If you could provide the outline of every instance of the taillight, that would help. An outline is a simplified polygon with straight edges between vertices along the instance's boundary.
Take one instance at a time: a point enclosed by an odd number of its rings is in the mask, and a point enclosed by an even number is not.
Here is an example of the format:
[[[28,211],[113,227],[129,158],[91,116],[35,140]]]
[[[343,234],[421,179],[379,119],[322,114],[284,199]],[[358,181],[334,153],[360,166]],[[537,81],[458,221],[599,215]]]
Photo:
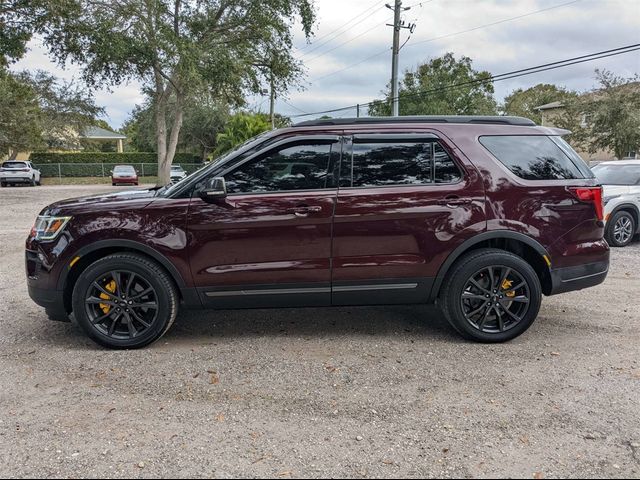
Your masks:
[[[604,220],[604,208],[602,194],[602,187],[572,187],[568,189],[576,196],[576,198],[582,202],[594,204],[597,218],[600,222]]]

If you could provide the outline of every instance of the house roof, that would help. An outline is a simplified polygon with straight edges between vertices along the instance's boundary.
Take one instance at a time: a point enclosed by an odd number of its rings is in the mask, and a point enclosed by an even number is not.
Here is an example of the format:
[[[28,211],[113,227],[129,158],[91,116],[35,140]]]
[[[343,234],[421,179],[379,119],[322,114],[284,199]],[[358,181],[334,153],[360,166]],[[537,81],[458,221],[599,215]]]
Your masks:
[[[95,126],[91,126],[86,128],[83,135],[81,135],[82,138],[100,140],[109,140],[126,139],[127,137],[123,135]]]
[[[565,107],[563,103],[559,101],[555,101],[544,105],[533,108],[536,110],[546,110]]]

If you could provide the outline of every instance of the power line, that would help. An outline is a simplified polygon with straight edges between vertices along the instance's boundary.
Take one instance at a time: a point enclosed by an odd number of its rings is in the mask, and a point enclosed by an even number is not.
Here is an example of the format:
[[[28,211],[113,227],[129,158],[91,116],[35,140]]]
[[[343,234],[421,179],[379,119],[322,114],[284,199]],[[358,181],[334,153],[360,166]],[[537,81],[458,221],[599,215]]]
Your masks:
[[[412,47],[437,40],[475,31],[484,28],[523,18],[540,13],[551,10],[567,6],[581,1],[583,0],[574,0],[558,5],[546,8],[498,21],[461,31],[432,38],[412,43],[407,47]]]
[[[377,0],[375,3],[362,12],[351,19],[340,27],[325,35],[316,40],[317,42],[328,37],[332,37],[320,43],[317,43],[309,50],[301,54],[301,58],[309,54],[349,31],[349,29],[357,25],[358,25],[379,11],[382,7]],[[351,26],[351,22],[371,11],[370,13]],[[350,27],[347,30],[341,31],[346,27]]]
[[[441,36],[415,42],[409,44],[404,48],[409,48],[418,45],[438,40],[443,38],[447,38],[463,34],[504,23],[540,13],[554,9],[560,8],[580,1],[582,0],[571,0],[573,1],[551,7],[534,11],[521,15],[504,19],[494,22],[478,26],[468,29]],[[375,58],[379,57],[388,53],[389,47],[379,52],[368,57],[363,60],[317,78],[316,81],[322,80],[329,77],[333,76],[355,67]]]
[[[640,50],[640,43],[602,51],[554,62],[548,63],[491,76],[487,78],[468,81],[444,86],[413,94],[401,94],[398,98],[411,98],[425,96],[430,94],[475,84],[501,81],[574,65],[614,56]],[[293,118],[340,112],[354,108],[358,105],[350,105],[350,106],[310,113],[303,115],[297,115]],[[360,104],[360,106],[369,106],[381,100]],[[385,102],[394,99],[386,99]]]
[[[344,42],[339,44],[338,45],[315,56],[309,59],[305,60],[305,62],[312,62],[317,59],[351,42],[356,40],[361,37],[375,29],[378,29],[381,25],[377,24],[372,27]],[[388,20],[384,22],[385,24]]]

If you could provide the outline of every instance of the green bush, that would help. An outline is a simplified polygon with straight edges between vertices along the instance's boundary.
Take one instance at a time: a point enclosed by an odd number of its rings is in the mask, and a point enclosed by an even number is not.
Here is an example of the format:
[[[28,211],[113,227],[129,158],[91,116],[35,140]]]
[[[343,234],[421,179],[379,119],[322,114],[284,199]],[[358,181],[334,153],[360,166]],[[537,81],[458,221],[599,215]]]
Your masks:
[[[121,164],[126,164],[157,163],[157,157],[156,153],[150,152],[127,152],[123,153],[107,152],[32,152],[29,160],[35,164],[79,163],[86,164],[98,164],[102,163]],[[176,153],[172,164],[191,164],[202,163],[202,158],[194,154],[182,153]]]
[[[110,177],[114,162],[108,163],[34,163],[34,167],[39,170],[43,178],[50,177]],[[139,176],[157,176],[158,172],[158,168],[157,163],[143,163],[123,162],[123,164],[132,165],[137,171]],[[186,164],[182,164],[174,162],[173,165],[181,165],[185,170],[189,174],[202,167],[202,164],[196,164],[192,163]]]

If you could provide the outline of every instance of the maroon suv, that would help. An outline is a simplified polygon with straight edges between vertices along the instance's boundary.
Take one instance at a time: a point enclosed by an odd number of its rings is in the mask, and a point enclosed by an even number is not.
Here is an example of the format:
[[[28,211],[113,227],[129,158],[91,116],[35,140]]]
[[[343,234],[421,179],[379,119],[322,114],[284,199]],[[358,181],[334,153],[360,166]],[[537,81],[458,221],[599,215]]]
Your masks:
[[[140,348],[160,338],[172,325],[180,307],[245,308],[437,303],[452,326],[467,338],[485,342],[505,342],[523,333],[536,320],[542,297],[597,285],[606,279],[610,250],[604,239],[601,190],[588,167],[562,138],[564,131],[536,126],[531,120],[514,117],[402,117],[326,120],[307,122],[261,135],[171,187],[68,200],[52,204],[42,211],[26,243],[26,264],[30,296],[55,320],[73,318],[94,341],[112,348]]]

